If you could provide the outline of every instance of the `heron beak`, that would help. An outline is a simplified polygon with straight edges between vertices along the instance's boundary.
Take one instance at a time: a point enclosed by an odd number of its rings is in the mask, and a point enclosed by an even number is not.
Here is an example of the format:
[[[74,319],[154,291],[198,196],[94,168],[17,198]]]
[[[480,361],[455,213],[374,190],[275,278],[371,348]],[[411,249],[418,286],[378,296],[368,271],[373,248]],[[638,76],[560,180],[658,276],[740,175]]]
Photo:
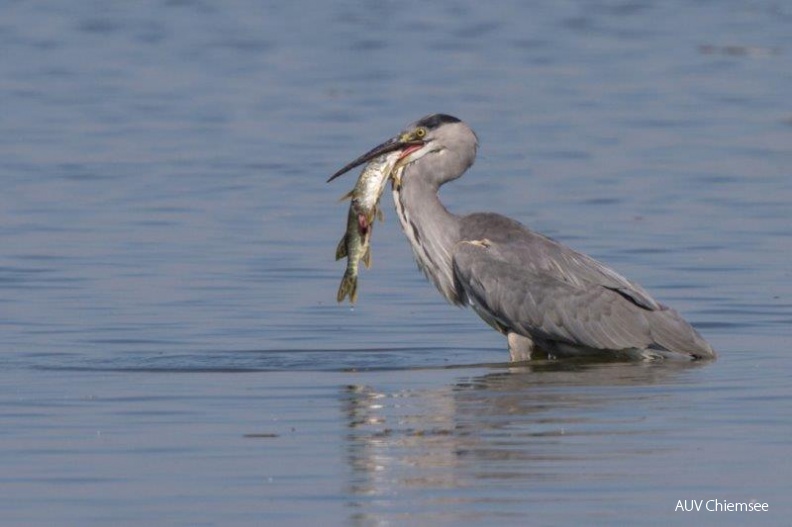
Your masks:
[[[398,150],[403,150],[402,156],[400,156],[400,160],[413,151],[424,144],[422,141],[415,140],[408,134],[403,134],[387,141],[375,147],[369,151],[343,167],[331,176],[326,182],[329,182],[358,166],[386,153]]]

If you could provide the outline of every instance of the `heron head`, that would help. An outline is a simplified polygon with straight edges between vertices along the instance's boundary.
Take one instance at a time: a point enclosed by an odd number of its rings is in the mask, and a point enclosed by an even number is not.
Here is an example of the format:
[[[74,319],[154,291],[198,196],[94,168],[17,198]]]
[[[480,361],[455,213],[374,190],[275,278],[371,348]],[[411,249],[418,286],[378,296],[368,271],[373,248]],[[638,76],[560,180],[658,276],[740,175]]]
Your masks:
[[[434,174],[439,167],[447,170],[439,170],[438,177],[442,177],[441,183],[460,176],[474,162],[477,145],[477,139],[470,127],[458,118],[444,114],[432,114],[414,122],[398,135],[377,146],[345,166],[330,177],[328,182],[352,169],[385,153],[399,150],[401,154],[394,168],[405,167],[417,162],[436,164]]]

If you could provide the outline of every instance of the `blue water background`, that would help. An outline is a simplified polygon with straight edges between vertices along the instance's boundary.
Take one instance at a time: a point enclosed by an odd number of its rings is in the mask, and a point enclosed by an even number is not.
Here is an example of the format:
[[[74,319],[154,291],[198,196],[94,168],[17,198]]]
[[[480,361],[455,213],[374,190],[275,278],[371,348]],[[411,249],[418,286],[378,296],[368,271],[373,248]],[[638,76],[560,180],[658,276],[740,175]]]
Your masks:
[[[0,9],[0,519],[3,526],[74,525],[549,525],[781,525],[789,519],[792,351],[792,8],[783,2],[757,1],[371,2],[151,2],[6,2]],[[453,211],[497,210],[604,261],[683,313],[721,353],[718,362],[703,365],[544,363],[508,369],[504,340],[469,312],[448,306],[417,270],[386,195],[386,222],[376,226],[372,270],[363,270],[356,308],[334,302],[344,265],[332,258],[345,224],[346,204],[337,202],[355,176],[324,184],[333,171],[422,115],[435,112],[453,113],[474,126],[481,143],[477,163],[465,177],[442,190],[443,199]],[[767,501],[769,513],[674,513],[678,500]]]

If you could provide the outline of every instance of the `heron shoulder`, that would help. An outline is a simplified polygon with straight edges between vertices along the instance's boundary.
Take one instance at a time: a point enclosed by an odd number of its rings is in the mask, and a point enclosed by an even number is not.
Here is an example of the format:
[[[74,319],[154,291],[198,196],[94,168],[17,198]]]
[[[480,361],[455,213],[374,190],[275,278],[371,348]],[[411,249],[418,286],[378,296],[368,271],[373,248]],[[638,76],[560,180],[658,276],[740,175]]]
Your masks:
[[[577,251],[556,240],[533,231],[516,220],[494,213],[474,213],[461,218],[460,233],[462,240],[473,240],[488,239],[494,244],[490,254],[499,260],[534,274],[563,281],[577,287],[586,288],[595,285],[605,287],[618,293],[631,302],[642,308],[649,310],[660,310],[665,308],[651,297],[641,286],[629,280],[614,270],[593,258]]]

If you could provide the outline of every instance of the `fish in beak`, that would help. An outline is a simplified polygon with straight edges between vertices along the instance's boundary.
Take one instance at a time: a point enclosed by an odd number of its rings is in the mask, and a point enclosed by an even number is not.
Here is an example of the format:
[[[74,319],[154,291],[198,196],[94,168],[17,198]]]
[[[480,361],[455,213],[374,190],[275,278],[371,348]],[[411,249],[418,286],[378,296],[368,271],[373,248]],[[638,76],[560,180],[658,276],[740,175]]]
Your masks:
[[[369,151],[343,167],[331,176],[327,181],[328,182],[333,180],[356,167],[374,159],[383,154],[398,150],[402,151],[399,161],[413,152],[423,147],[425,143],[413,134],[408,132],[393,138],[375,147]]]

